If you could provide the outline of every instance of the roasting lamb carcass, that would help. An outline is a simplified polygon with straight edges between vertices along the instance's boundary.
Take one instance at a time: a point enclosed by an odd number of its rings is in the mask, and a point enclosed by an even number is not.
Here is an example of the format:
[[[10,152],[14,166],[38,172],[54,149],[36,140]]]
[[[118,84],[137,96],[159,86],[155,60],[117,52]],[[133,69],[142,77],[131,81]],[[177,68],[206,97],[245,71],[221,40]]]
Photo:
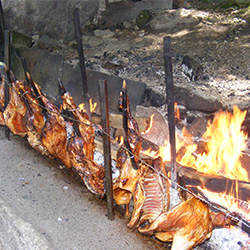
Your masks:
[[[27,130],[28,132],[24,119],[27,109],[25,105],[18,92],[23,83],[17,81],[14,83],[12,83],[12,87],[10,89],[10,99],[8,104],[3,113],[4,120],[5,124],[10,130],[13,134],[18,135],[24,138],[27,134]]]
[[[235,224],[231,220],[227,219],[225,215],[221,213],[218,214],[211,212],[208,206],[195,197],[191,197],[191,198],[179,204],[171,210],[161,214],[157,217],[153,223],[143,228],[141,226],[138,231],[147,235],[155,235],[155,237],[162,241],[173,241],[171,250],[176,250],[183,249],[181,250],[191,249],[211,237],[213,228],[215,227],[228,225],[229,224]]]
[[[67,144],[67,151],[69,155],[70,161],[73,168],[79,175],[89,190],[94,193],[98,195],[103,196],[105,191],[104,188],[104,168],[93,161],[94,157],[94,152],[95,148],[94,141],[95,133],[92,124],[89,120],[87,114],[79,110],[75,104],[71,95],[66,91],[62,97],[63,101],[62,105],[62,109],[69,117],[69,121],[71,121],[73,128],[72,134]]]
[[[0,125],[4,126],[5,124],[3,113],[5,108],[5,95],[4,88],[5,90],[4,85],[5,85],[4,81],[4,77],[1,78],[0,93]]]
[[[45,125],[44,109],[41,106],[38,101],[33,91],[28,84],[23,84],[19,90],[20,94],[22,97],[26,107],[27,107],[27,111],[24,117],[24,121],[26,125],[27,131],[28,129],[27,135],[27,139],[30,145],[35,149],[44,155],[49,156],[47,157],[53,158],[48,151],[41,141],[41,137],[42,131]]]
[[[113,186],[114,198],[117,205],[124,205],[126,206],[126,210],[125,215],[127,218],[129,215],[129,204],[133,196],[138,181],[141,175],[141,170],[140,168],[136,169],[133,168],[130,157],[127,151],[122,147],[121,146],[117,153],[117,164],[116,168],[120,171],[120,175],[119,176],[116,180]]]
[[[141,149],[141,145],[140,134],[138,125],[136,121],[133,117],[130,111],[129,102],[129,98],[121,95],[119,100],[120,106],[123,110],[123,115],[126,115],[125,122],[127,129],[125,128],[126,137],[123,145],[119,149],[117,153],[117,164],[116,168],[119,170],[120,174],[116,180],[113,186],[114,194],[114,198],[118,206],[119,205],[125,205],[126,209],[125,212],[125,216],[128,217],[129,215],[129,204],[133,196],[136,189],[137,184],[142,174],[142,169],[140,168],[139,157]],[[123,91],[126,92],[126,84],[124,81],[123,87]],[[122,107],[125,105],[127,107]]]
[[[69,155],[67,149],[67,134],[66,127],[67,125],[64,119],[60,114],[60,110],[52,103],[42,94],[41,99],[46,109],[45,117],[46,119],[44,127],[42,131],[41,137],[41,141],[43,145],[44,145],[51,156],[60,160],[67,168],[71,168],[71,164]]]
[[[134,208],[132,216],[128,225],[128,227],[132,228],[136,228],[145,222],[150,224],[162,213],[169,209],[169,183],[167,179],[162,176],[166,176],[164,165],[160,156],[156,159],[152,160],[145,160],[146,165],[142,163],[140,169],[141,167],[143,173],[140,177],[134,193]],[[154,169],[149,168],[151,165]]]

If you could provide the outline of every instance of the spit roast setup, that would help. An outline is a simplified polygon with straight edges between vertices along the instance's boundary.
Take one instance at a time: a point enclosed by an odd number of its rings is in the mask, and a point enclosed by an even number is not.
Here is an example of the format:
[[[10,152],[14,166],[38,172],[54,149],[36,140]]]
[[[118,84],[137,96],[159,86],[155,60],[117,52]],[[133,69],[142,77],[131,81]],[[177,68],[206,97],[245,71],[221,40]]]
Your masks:
[[[172,179],[172,173],[169,150],[165,151],[159,147],[157,152],[151,151],[147,153],[143,147],[142,133],[136,120],[131,113],[129,99],[124,81],[121,98],[117,101],[123,114],[123,139],[119,145],[111,176],[112,201],[118,206],[125,206],[125,217],[129,219],[127,226],[145,235],[152,236],[164,242],[172,242],[172,249],[191,249],[210,238],[214,228],[234,225],[240,226],[249,236],[250,232],[249,213],[249,177],[245,169],[241,168],[241,178],[235,171],[235,166],[239,166],[239,159],[244,148],[247,135],[240,130],[246,114],[234,106],[233,114],[221,111],[215,114],[213,121],[209,121],[206,132],[202,137],[201,143],[195,143],[191,136],[185,128],[182,132],[186,140],[176,135],[176,156],[178,179]],[[57,106],[43,92],[40,86],[36,83],[24,68],[26,80],[19,81],[9,69],[9,58],[5,59],[6,75],[0,75],[0,125],[5,126],[6,130],[27,139],[30,146],[42,154],[57,161],[71,170],[80,177],[88,190],[101,198],[108,197],[106,166],[95,161],[94,156],[96,149],[96,136],[103,137],[108,134],[108,141],[117,144],[107,131],[99,124],[94,123],[89,112],[76,105],[71,95],[64,87],[62,82],[58,80],[58,87],[61,96]],[[233,192],[233,201],[240,201],[241,209],[228,209],[231,205],[220,205],[220,201],[211,202],[207,197],[215,191],[213,186],[223,186],[223,190],[216,191],[223,192],[232,189],[239,193]],[[82,78],[86,77],[83,54],[78,10],[75,9],[75,25],[78,48]],[[171,189],[174,183],[177,187],[181,199],[177,204],[171,205]],[[229,138],[224,143],[212,140],[221,137],[226,138],[225,134],[229,134]],[[220,169],[210,171],[209,167],[221,165]],[[225,120],[230,122],[223,127],[221,123]],[[237,137],[241,138],[241,145],[236,143]],[[169,56],[165,62],[171,61]],[[171,65],[167,68],[171,71]]]
[[[137,122],[131,114],[129,106],[129,98],[127,97],[127,107],[123,110],[127,117],[127,131],[124,142],[117,152],[115,171],[119,171],[119,176],[113,179],[113,188],[114,200],[117,205],[125,205],[125,216],[129,218],[132,203],[133,211],[127,226],[132,229],[136,229],[143,234],[153,236],[164,242],[173,242],[172,249],[190,249],[203,242],[210,237],[214,228],[237,224],[238,215],[221,212],[213,212],[208,205],[190,192],[186,192],[185,198],[178,204],[170,209],[170,189],[171,183],[166,168],[166,162],[161,156],[141,158],[142,148],[142,143]],[[38,84],[33,81],[30,75],[26,73],[27,81],[20,81],[16,79],[12,72],[7,71],[9,85],[6,84],[5,76],[1,75],[0,96],[0,124],[8,127],[12,134],[27,138],[30,146],[44,155],[58,160],[69,169],[71,169],[80,176],[86,187],[93,193],[103,198],[106,192],[104,183],[105,175],[104,167],[94,162],[95,142],[95,127],[86,113],[76,106],[70,93],[65,90],[60,80],[58,85],[61,95],[59,107],[52,103],[42,91]],[[9,86],[9,104],[5,106],[5,87]]]

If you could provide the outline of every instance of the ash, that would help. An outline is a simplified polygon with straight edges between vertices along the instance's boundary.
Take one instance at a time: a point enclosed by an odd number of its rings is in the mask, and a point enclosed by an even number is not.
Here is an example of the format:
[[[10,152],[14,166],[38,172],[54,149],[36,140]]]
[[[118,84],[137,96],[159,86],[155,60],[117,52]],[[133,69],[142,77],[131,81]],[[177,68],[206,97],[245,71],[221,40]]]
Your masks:
[[[103,154],[97,151],[95,151],[94,154],[94,161],[98,164],[102,166],[104,166],[104,158]],[[116,161],[114,160],[111,161],[112,171],[112,178],[114,182],[118,177],[119,177],[120,173],[118,169],[116,167]]]
[[[200,246],[199,246],[195,249],[198,250],[204,249],[202,245],[206,245],[205,249],[210,249],[231,250],[249,250],[250,248],[250,239],[247,234],[243,232],[240,228],[236,227],[232,227],[230,228],[218,228],[214,229],[212,233],[212,237],[205,243]]]

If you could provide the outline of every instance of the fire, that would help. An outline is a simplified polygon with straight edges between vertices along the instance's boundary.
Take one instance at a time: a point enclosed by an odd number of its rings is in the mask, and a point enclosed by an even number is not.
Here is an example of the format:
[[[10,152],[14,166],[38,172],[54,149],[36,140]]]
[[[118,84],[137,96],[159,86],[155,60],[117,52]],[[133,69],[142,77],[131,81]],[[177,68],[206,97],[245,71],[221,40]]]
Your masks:
[[[149,132],[152,127],[154,114],[152,114],[150,118],[149,124],[147,129],[143,132],[141,132],[141,134],[145,134]]]
[[[222,206],[224,206],[226,208],[230,208],[230,211],[233,211],[242,215],[248,220],[250,220],[250,203],[246,201],[238,200],[231,195],[230,194],[222,193],[218,193],[212,192],[208,190],[203,187],[196,187],[201,190],[203,194],[213,201],[212,202],[219,204]]]
[[[119,136],[115,138],[115,142],[119,145],[117,146],[120,146],[124,144],[124,137],[123,136]]]
[[[89,99],[90,111],[91,113],[95,112],[95,110],[97,105],[96,101],[95,103],[92,102],[92,98]],[[80,111],[86,112],[86,110],[84,106],[84,103],[80,103],[78,107]]]
[[[197,144],[193,142],[192,136],[185,127],[182,131],[182,137],[176,135],[177,162],[183,165],[195,168],[200,172],[216,175],[221,175],[231,179],[236,179],[249,182],[247,171],[241,166],[240,158],[246,146],[247,135],[240,129],[246,115],[246,111],[242,111],[235,105],[232,113],[225,111],[221,111],[215,114],[214,120],[208,122],[206,131],[203,135],[201,140],[205,142],[205,149],[203,153],[197,154]],[[142,153],[148,155],[154,158],[160,156],[162,157],[164,161],[170,161],[170,146],[168,141],[166,141],[164,146],[160,146],[159,152],[148,150]],[[184,147],[186,151],[181,156],[178,151]]]
[[[176,118],[179,119],[180,119],[180,113],[179,109],[178,104],[176,101],[174,104],[174,113]]]
[[[240,158],[246,146],[247,135],[241,130],[241,126],[244,120],[247,111],[241,111],[237,106],[233,106],[233,113],[219,111],[215,116],[212,122],[208,122],[206,131],[202,137],[202,139],[206,141],[206,150],[201,154],[195,154],[197,147],[195,144],[187,146],[186,153],[179,162],[181,164],[192,167],[198,170],[198,171],[210,174],[221,175],[231,179],[236,179],[245,181],[249,181],[247,172],[241,165]]]

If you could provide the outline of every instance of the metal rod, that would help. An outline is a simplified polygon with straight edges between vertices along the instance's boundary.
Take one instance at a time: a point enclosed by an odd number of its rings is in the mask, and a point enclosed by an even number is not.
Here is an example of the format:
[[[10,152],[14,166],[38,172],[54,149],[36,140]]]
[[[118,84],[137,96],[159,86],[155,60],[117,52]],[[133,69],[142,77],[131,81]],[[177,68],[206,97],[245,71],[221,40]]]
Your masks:
[[[35,94],[35,97],[39,103],[39,104],[42,108],[43,106],[42,111],[45,116],[47,114],[44,103],[43,102],[40,97],[40,93],[38,92],[37,87],[36,87],[34,82],[28,71],[28,70],[25,58],[23,57],[21,57],[21,60],[25,75],[26,79],[28,83],[31,87],[33,90]]]
[[[99,83],[99,92],[101,108],[102,124],[103,130],[107,132],[103,134],[103,147],[104,155],[105,177],[105,187],[106,191],[107,207],[108,217],[110,220],[114,220],[114,216],[113,195],[113,186],[112,177],[111,158],[111,154],[110,133],[109,114],[108,99],[108,95],[107,80],[100,80]]]
[[[176,188],[177,179],[176,160],[176,150],[175,131],[175,127],[174,106],[174,88],[173,83],[172,62],[172,56],[171,45],[171,41],[169,36],[165,37],[164,38],[164,42],[163,40],[164,46],[164,60],[165,74],[166,90],[168,109],[168,114],[169,134],[170,140],[171,162],[171,177],[172,187]]]
[[[90,98],[87,81],[87,77],[85,64],[84,53],[82,43],[82,34],[80,24],[79,12],[78,8],[75,8],[74,11],[73,15],[75,31],[75,36],[77,43],[78,53],[79,59],[79,63],[82,81],[83,87],[83,93],[84,101],[86,112],[91,120],[90,106],[89,101]]]
[[[10,32],[9,30],[5,30],[4,43],[4,59],[5,63],[6,71],[7,76],[10,77]],[[5,108],[8,106],[9,102],[9,85],[7,81],[5,80],[4,90],[5,100]],[[10,132],[9,128],[5,125],[5,136],[9,141],[10,139]]]
[[[138,168],[136,162],[134,158],[134,156],[128,140],[128,111],[129,109],[128,104],[127,87],[125,80],[123,83],[122,94],[122,99],[123,117],[123,128],[125,133],[124,140],[125,145],[128,150],[129,154],[132,164],[133,167],[136,171]]]
[[[5,33],[4,35],[5,27],[4,15],[3,11],[2,4],[1,0],[0,1],[0,33],[1,31],[0,39],[1,37],[0,42],[0,44],[3,45],[4,43],[4,37]],[[2,49],[1,47],[1,52],[3,53]]]

